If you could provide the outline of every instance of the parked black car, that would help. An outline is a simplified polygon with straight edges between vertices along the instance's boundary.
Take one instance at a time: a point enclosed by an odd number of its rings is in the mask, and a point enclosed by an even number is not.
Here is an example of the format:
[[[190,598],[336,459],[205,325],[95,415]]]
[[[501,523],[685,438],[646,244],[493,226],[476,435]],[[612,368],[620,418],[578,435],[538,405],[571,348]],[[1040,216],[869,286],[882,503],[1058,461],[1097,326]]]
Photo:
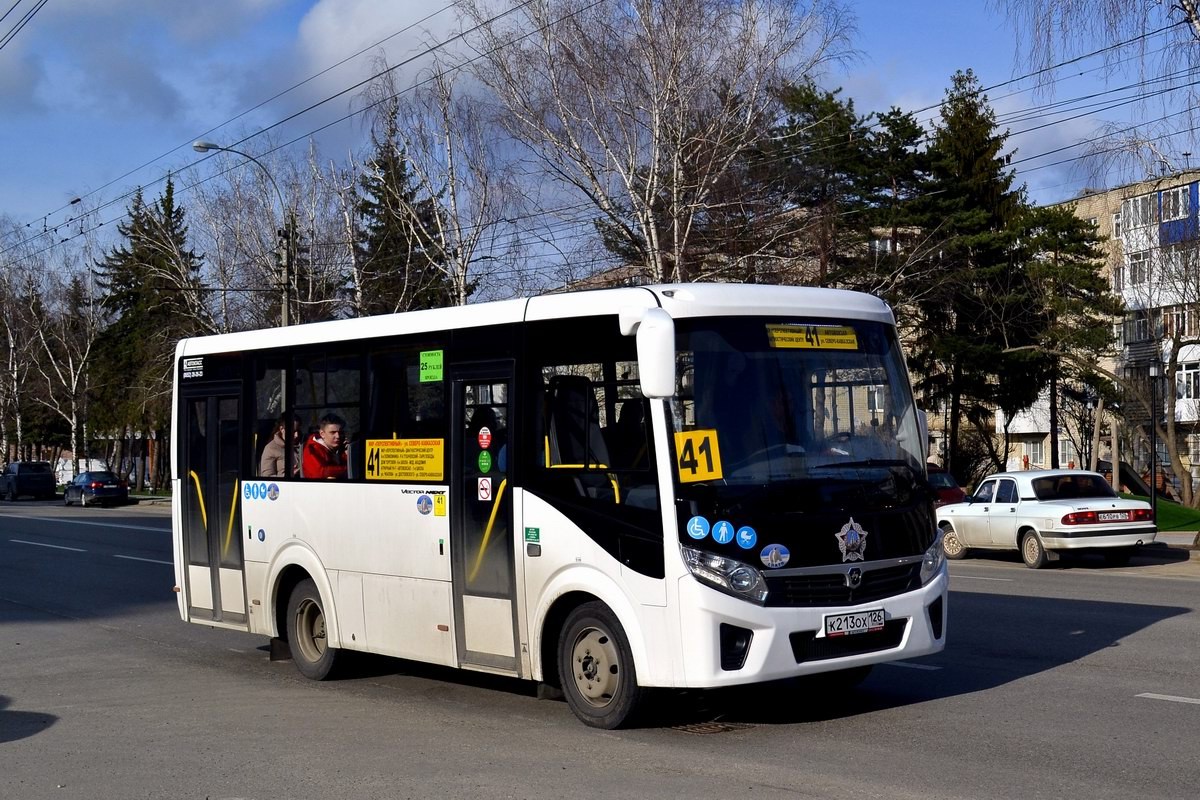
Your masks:
[[[111,471],[90,471],[82,473],[65,486],[64,493],[64,504],[69,506],[78,501],[82,506],[127,503],[129,498],[127,482]]]
[[[56,481],[52,466],[49,462],[29,461],[18,461],[7,464],[0,476],[0,495],[11,501],[15,501],[21,496],[32,496],[39,499],[53,499],[56,495]]]

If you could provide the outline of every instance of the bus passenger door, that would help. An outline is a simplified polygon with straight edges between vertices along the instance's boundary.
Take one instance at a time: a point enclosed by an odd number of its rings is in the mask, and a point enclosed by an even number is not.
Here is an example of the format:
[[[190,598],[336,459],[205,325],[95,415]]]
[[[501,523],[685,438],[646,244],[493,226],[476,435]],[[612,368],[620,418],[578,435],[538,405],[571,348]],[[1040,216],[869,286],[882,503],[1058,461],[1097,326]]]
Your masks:
[[[513,371],[511,362],[503,362],[450,367],[453,396],[451,510],[451,545],[458,657],[460,664],[478,665],[516,674],[518,668],[512,489],[507,479],[513,456],[509,425],[512,416],[510,403]]]
[[[188,616],[190,621],[223,623],[237,627],[247,627],[239,492],[240,434],[240,399],[233,387],[223,389],[194,387],[182,399],[181,484],[183,540],[187,567]]]

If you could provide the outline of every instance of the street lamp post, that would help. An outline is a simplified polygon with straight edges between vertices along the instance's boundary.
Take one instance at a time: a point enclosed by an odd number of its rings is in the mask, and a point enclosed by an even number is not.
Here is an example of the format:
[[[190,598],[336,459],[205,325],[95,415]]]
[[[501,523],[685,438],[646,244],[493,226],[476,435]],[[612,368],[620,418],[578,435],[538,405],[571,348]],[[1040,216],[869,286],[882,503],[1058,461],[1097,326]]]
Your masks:
[[[197,140],[191,145],[196,152],[223,151],[238,155],[253,163],[262,170],[273,187],[279,201],[283,224],[280,235],[283,240],[283,272],[281,314],[281,326],[286,328],[289,324],[290,294],[290,284],[293,255],[292,234],[288,209],[278,185],[270,171],[265,165],[252,155],[242,151],[203,140]]]
[[[1157,520],[1157,478],[1156,473],[1157,451],[1157,428],[1158,413],[1156,387],[1160,371],[1159,359],[1155,356],[1151,361],[1149,366],[1150,390],[1150,496],[1153,517]]]
[[[1089,386],[1086,390],[1086,403],[1085,430],[1081,438],[1083,446],[1083,456],[1081,460],[1087,469],[1093,469],[1092,457],[1093,434],[1095,426],[1095,419],[1094,415],[1096,404],[1096,396]]]

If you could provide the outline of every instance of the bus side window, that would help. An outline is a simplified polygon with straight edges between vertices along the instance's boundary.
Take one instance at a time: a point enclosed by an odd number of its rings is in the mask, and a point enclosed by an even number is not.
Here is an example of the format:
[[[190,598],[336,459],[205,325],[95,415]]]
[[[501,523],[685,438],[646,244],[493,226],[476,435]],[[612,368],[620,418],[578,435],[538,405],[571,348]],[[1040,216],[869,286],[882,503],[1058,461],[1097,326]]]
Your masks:
[[[611,465],[608,450],[599,425],[598,408],[591,381],[587,377],[571,375],[558,375],[551,378],[548,389],[548,405],[549,417],[547,425],[549,448],[549,469],[560,468],[579,471],[574,478],[581,494],[594,499],[613,499],[615,493],[610,479],[604,471]]]

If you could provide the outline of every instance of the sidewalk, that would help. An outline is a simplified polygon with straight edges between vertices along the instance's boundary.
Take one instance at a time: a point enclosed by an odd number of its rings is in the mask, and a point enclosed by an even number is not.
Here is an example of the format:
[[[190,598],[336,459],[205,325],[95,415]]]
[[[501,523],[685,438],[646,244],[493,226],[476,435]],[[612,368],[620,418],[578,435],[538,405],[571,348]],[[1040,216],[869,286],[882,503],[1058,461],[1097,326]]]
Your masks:
[[[1171,547],[1175,547],[1187,549],[1191,549],[1196,541],[1197,532],[1193,531],[1189,532],[1175,531],[1170,532],[1159,532],[1156,537],[1156,543],[1161,543]]]

